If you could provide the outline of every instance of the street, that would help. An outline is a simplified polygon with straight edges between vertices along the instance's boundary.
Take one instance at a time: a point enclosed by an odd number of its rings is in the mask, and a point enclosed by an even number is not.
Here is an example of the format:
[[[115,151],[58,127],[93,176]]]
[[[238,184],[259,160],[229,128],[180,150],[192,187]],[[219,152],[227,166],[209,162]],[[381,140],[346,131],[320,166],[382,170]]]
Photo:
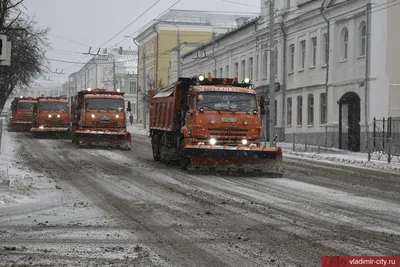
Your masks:
[[[399,223],[400,219],[400,179],[398,175],[313,161],[301,160],[284,156],[285,178],[271,178],[231,173],[186,173],[177,166],[168,166],[152,160],[150,140],[143,136],[133,135],[132,151],[93,149],[78,149],[68,140],[34,140],[30,134],[10,133],[11,138],[18,141],[19,164],[33,175],[40,172],[51,188],[58,188],[42,195],[37,202],[23,202],[13,206],[0,206],[0,266],[29,264],[76,265],[94,266],[99,264],[117,266],[320,266],[322,255],[400,255]]]

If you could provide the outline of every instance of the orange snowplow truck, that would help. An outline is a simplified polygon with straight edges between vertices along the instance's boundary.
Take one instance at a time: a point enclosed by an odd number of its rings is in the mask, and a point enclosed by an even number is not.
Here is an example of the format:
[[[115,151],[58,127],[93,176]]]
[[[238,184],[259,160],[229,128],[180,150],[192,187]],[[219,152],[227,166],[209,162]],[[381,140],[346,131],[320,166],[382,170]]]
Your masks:
[[[11,104],[11,108],[12,114],[10,118],[10,126],[12,130],[17,131],[30,131],[33,121],[33,115],[34,107],[37,102],[37,98],[30,97],[26,97],[20,96],[22,97],[15,97]]]
[[[260,145],[261,134],[261,121],[260,110],[255,92],[250,83],[238,83],[236,79],[218,79],[210,77],[199,76],[195,78],[179,78],[178,82],[150,96],[150,133],[154,160],[168,163],[179,161],[183,169],[200,167],[213,168],[219,167],[251,171],[259,171],[281,175],[283,174],[282,163],[282,151],[280,147],[268,147]]]
[[[131,150],[131,134],[127,131],[126,124],[126,113],[124,105],[124,93],[102,89],[87,89],[79,92],[74,98],[71,105],[72,127],[71,126],[72,142],[82,146],[86,146],[95,145],[111,147],[117,147],[126,150]]]
[[[35,105],[34,114],[34,118],[33,127],[31,128],[31,132],[35,138],[39,137],[45,134],[49,134],[52,136],[63,134],[63,135],[68,136],[70,127],[70,115],[68,99],[67,98],[53,97],[40,97]]]

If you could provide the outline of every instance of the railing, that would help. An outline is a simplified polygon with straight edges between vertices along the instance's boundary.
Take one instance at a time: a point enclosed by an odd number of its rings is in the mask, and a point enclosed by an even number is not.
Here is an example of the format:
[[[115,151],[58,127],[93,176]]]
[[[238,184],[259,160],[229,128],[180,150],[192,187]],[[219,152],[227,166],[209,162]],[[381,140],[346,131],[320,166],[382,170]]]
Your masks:
[[[391,162],[396,162],[400,163],[400,139],[386,138],[377,137],[375,138],[370,138],[369,142],[368,143],[368,161],[375,160],[384,160],[388,162],[388,164],[393,163]]]
[[[323,136],[310,134],[304,133],[306,134],[293,134],[293,151],[304,152],[314,152],[321,153],[322,150],[326,151],[328,148],[325,144],[325,139]]]

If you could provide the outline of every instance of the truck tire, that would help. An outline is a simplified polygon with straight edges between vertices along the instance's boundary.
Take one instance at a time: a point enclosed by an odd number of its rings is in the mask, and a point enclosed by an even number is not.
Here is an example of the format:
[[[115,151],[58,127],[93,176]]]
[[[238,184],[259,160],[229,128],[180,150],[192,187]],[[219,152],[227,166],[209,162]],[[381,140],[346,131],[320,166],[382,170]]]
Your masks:
[[[188,170],[191,164],[191,160],[190,159],[186,154],[184,150],[184,138],[181,138],[179,142],[179,155],[180,165],[182,170]]]
[[[160,136],[158,134],[154,134],[152,137],[152,147],[153,157],[155,161],[160,161],[161,158],[160,153]]]
[[[161,162],[165,163],[166,164],[170,164],[169,146],[168,139],[168,138],[167,134],[163,134],[161,138],[160,147],[160,158]]]

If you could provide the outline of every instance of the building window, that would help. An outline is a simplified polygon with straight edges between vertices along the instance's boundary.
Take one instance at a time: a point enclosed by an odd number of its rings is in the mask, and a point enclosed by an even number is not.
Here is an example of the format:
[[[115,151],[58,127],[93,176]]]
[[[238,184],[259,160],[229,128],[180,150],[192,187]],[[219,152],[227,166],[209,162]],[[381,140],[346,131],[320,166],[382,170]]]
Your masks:
[[[248,78],[251,80],[255,79],[254,78],[254,72],[253,67],[254,69],[253,62],[253,57],[249,58],[249,73],[248,77],[249,76]]]
[[[348,58],[348,32],[347,28],[344,28],[342,31],[342,60],[347,60]]]
[[[268,77],[268,52],[266,51],[264,52],[263,67],[263,77],[266,78]]]
[[[258,80],[259,78],[259,55],[257,55],[256,60],[256,67],[255,76],[255,80]]]
[[[235,77],[239,78],[239,63],[235,63]]]
[[[312,40],[312,67],[315,67],[316,65],[317,49],[317,37],[313,37]]]
[[[300,70],[304,70],[305,66],[306,54],[306,41],[304,40],[300,42],[300,47],[301,51],[300,56]]]
[[[328,35],[326,32],[323,36],[323,65],[327,65],[328,64],[329,54],[329,40]]]
[[[132,105],[132,114],[135,115],[136,115],[136,105],[134,102]]]
[[[278,107],[277,109],[278,101],[276,100],[273,102],[275,103],[274,108],[274,118],[275,126],[277,126],[278,114],[277,115],[278,111]]]
[[[228,77],[226,78],[230,77],[229,65],[228,64],[225,68],[225,77]]]
[[[308,125],[314,125],[314,98],[312,94],[308,95]]]
[[[361,57],[366,55],[366,40],[367,42],[366,35],[366,26],[364,22],[362,22],[360,29],[360,54],[359,54]]]
[[[302,125],[302,116],[303,104],[303,100],[302,96],[298,96],[297,99],[297,125],[300,126]]]
[[[220,78],[223,78],[223,68],[220,68]]]
[[[320,120],[321,124],[326,124],[327,122],[327,97],[326,93],[321,93],[320,98]]]
[[[290,126],[292,125],[292,98],[287,98],[287,125]]]
[[[130,93],[132,94],[136,94],[137,93],[136,90],[136,83],[134,82],[130,82]]]
[[[246,75],[246,61],[244,60],[242,60],[241,65],[241,75],[240,79],[243,80],[245,79]]]
[[[294,44],[292,44],[289,49],[290,51],[290,60],[289,64],[290,68],[290,72],[293,72],[294,71],[294,67],[295,53],[295,48]]]

